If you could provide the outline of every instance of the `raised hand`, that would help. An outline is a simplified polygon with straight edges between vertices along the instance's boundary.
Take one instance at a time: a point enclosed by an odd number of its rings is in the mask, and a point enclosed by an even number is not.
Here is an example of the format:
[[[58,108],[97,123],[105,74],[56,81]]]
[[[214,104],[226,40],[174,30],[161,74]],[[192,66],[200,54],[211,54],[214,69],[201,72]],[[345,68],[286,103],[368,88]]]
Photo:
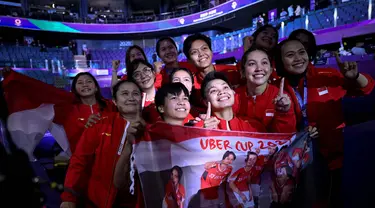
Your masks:
[[[348,79],[353,79],[351,80],[358,78],[359,75],[357,63],[355,62],[346,62],[348,61],[342,62],[341,58],[340,58],[338,53],[335,54],[336,61],[340,70],[340,71],[344,76],[344,77]]]
[[[253,36],[245,36],[243,39],[243,44],[244,52],[248,50],[253,45],[254,41],[254,40]]]
[[[204,120],[204,128],[211,129],[217,129],[218,125],[221,122],[215,117],[211,117],[211,104],[212,103],[208,102],[208,105],[206,114]]]
[[[97,123],[97,120],[98,122],[101,118],[101,117],[100,113],[96,114],[91,114],[88,119],[86,125],[85,123],[85,128],[88,128]]]
[[[156,74],[160,73],[160,72],[162,69],[163,63],[161,62],[155,62],[153,63]]]
[[[112,63],[112,72],[116,72],[117,74],[117,71],[120,65],[120,60],[113,60]]]
[[[284,94],[284,79],[286,78],[282,78],[280,84],[279,93],[277,97],[275,99],[275,107],[277,111],[282,112],[288,112],[291,106],[291,101],[288,95]]]

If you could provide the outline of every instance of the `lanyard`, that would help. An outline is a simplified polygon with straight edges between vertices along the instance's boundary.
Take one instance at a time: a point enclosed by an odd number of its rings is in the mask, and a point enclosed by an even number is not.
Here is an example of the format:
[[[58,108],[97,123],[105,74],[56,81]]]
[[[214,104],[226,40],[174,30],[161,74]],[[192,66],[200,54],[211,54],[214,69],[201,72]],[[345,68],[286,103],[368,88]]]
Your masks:
[[[297,98],[302,114],[302,120],[300,125],[303,129],[304,128],[308,126],[307,111],[307,80],[305,76],[304,80],[303,89],[304,87],[303,94],[303,99],[297,88],[295,86],[293,89]]]

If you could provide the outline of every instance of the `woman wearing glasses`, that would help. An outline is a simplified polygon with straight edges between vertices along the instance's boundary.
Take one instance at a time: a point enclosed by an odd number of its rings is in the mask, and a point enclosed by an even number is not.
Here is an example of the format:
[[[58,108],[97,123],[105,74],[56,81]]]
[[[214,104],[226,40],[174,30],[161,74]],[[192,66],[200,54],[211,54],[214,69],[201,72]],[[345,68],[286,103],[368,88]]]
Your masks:
[[[152,65],[146,61],[141,59],[137,59],[133,61],[129,67],[128,72],[128,76],[130,80],[136,82],[134,83],[138,84],[141,89],[146,95],[144,107],[146,107],[153,103],[154,103],[155,93],[156,95],[155,80],[155,71]]]

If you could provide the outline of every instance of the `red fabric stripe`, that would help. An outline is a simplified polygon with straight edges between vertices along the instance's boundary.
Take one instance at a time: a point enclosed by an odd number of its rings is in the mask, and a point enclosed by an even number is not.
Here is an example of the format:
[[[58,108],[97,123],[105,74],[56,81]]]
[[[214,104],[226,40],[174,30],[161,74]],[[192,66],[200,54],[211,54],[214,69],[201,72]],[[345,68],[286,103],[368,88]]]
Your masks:
[[[195,127],[177,126],[173,126],[160,121],[156,123],[147,127],[147,130],[145,134],[142,139],[142,141],[151,141],[164,140],[166,139],[177,143],[181,142],[186,141],[193,138],[212,137],[219,136],[232,136],[247,137],[251,137],[259,139],[280,140],[286,140],[291,138],[295,134],[287,133],[284,134],[280,133],[276,134],[270,133],[259,133],[245,132],[233,131],[215,130],[211,130],[200,128]]]

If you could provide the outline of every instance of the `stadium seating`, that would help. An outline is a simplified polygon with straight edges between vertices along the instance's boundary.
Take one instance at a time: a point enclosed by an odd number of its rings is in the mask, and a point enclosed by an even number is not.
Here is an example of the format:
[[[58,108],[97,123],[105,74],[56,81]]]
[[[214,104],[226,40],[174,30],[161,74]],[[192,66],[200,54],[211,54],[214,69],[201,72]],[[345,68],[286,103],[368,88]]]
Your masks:
[[[6,46],[0,48],[0,66],[4,61],[8,65],[16,64],[21,67],[27,67],[31,65],[37,68],[44,68],[45,64],[45,60],[60,60],[65,68],[74,68],[73,55],[69,50],[63,50],[49,47],[48,52],[40,52],[38,48],[34,47],[16,46]],[[211,37],[212,41],[212,49],[215,54],[222,54],[237,50],[242,46],[242,38],[251,34],[256,30],[255,26]],[[368,4],[368,0],[354,0],[337,5],[337,25],[342,25],[362,21],[367,19]],[[112,60],[121,60],[120,68],[125,68],[124,60],[125,56],[126,48],[121,49],[92,49],[92,60],[89,65],[93,68],[110,68]],[[307,13],[309,21],[308,28],[311,31],[334,27],[334,7],[327,8]],[[279,30],[279,38],[290,36],[288,35],[296,29],[305,28],[305,24],[306,16],[301,16],[292,20],[284,20],[285,26],[283,35],[280,28]],[[144,48],[148,60],[152,61],[152,56],[155,52],[155,46],[146,46]],[[278,19],[270,23],[279,29],[282,21]],[[183,43],[179,37],[180,40],[175,40],[181,52]],[[179,54],[179,61],[187,58],[181,53]],[[373,5],[373,11],[375,11],[375,2]]]
[[[0,48],[0,65],[10,65],[15,66],[19,68],[45,68],[45,60],[48,60],[49,63],[51,59],[52,60],[57,60],[68,63],[73,61],[73,55],[71,51],[63,49],[53,48],[48,48],[46,52],[41,52],[41,47],[17,46],[5,45]],[[68,68],[72,66],[66,66]]]

